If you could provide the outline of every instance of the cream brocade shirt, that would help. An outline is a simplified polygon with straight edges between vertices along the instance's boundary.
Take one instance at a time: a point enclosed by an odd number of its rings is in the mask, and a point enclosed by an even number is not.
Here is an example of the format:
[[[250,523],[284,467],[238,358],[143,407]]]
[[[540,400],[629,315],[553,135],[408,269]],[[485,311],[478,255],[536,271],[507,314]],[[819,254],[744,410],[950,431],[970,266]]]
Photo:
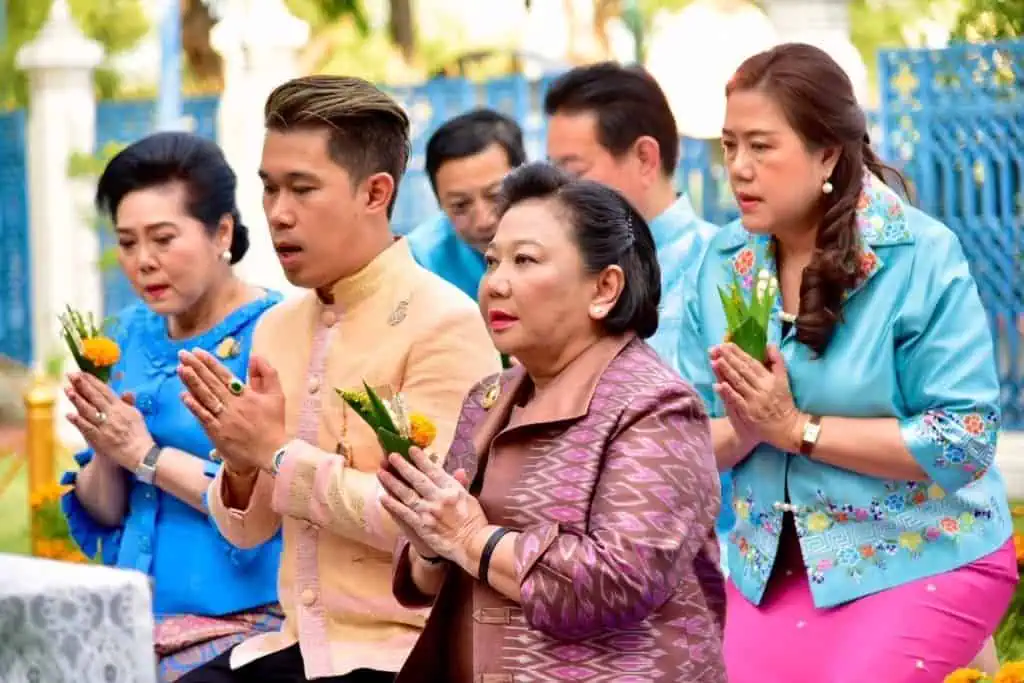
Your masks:
[[[334,389],[361,388],[363,379],[371,386],[403,392],[409,409],[426,414],[438,427],[432,452],[446,455],[463,401],[473,384],[500,369],[500,362],[475,303],[453,286],[417,265],[402,238],[357,274],[333,287],[333,303],[325,303],[313,292],[267,311],[256,330],[251,353],[267,359],[279,373],[286,397],[286,428],[290,438],[277,477],[261,472],[247,510],[233,510],[224,505],[222,474],[212,481],[209,498],[212,515],[225,538],[243,549],[265,541],[284,525],[278,595],[286,616],[282,632],[256,636],[233,649],[231,663],[233,669],[299,642],[308,679],[336,676],[361,668],[398,672],[420,634],[428,611],[402,608],[391,594],[391,562],[398,531],[378,501],[381,490],[376,474],[385,457],[372,431],[344,403]]]

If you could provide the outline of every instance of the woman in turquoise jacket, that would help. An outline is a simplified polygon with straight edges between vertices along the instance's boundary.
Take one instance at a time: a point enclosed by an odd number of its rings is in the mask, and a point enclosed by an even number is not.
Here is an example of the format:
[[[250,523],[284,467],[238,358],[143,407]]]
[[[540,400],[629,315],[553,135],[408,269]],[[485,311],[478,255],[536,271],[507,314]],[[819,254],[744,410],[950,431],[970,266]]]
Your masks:
[[[743,217],[715,234],[696,275],[680,350],[681,371],[703,395],[712,416],[715,451],[721,470],[733,469],[735,526],[726,544],[730,573],[724,652],[731,683],[782,681],[788,683],[941,682],[945,675],[970,661],[1000,621],[1018,581],[1004,481],[993,461],[999,422],[999,389],[989,324],[958,239],[948,228],[906,203],[882,181],[882,167],[868,145],[865,120],[844,71],[822,51],[807,45],[789,43],[748,59],[729,83],[723,144],[730,180]],[[745,297],[777,287],[780,295],[769,323],[767,358],[763,365],[729,341],[718,289],[737,279]]]

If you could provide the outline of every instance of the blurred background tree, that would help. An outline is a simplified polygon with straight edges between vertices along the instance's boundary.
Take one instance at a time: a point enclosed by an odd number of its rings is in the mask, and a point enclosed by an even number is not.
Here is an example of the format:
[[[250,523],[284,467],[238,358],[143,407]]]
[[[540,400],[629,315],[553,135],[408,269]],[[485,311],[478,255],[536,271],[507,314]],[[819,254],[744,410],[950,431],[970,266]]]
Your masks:
[[[963,5],[952,35],[957,39],[975,41],[988,41],[1024,37],[1024,0],[963,0]]]
[[[108,60],[133,48],[145,37],[150,28],[141,0],[68,0],[72,15],[85,34],[102,45]],[[6,108],[26,106],[28,99],[27,77],[16,68],[16,56],[19,49],[35,37],[48,16],[52,0],[4,0],[6,8],[6,38],[0,46],[0,105]],[[112,97],[118,92],[119,78],[109,64],[102,64],[95,77],[99,97]]]

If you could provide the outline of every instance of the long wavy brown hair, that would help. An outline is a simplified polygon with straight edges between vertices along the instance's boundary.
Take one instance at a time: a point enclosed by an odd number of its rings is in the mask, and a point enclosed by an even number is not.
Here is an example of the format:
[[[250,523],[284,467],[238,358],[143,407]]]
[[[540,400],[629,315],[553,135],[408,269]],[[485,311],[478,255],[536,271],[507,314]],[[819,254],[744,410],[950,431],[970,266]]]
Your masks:
[[[821,193],[819,210],[822,217],[817,231],[815,251],[802,276],[796,338],[819,355],[823,354],[842,316],[842,300],[845,292],[857,285],[861,250],[855,214],[863,187],[863,171],[865,167],[884,181],[887,173],[898,180],[905,195],[909,194],[905,180],[897,171],[882,163],[871,148],[864,111],[856,100],[851,82],[842,68],[824,51],[807,44],[787,43],[750,57],[738,69],[726,88],[727,97],[736,92],[756,90],[764,93],[778,105],[809,151],[838,148],[838,161],[830,178],[834,190],[829,194]]]

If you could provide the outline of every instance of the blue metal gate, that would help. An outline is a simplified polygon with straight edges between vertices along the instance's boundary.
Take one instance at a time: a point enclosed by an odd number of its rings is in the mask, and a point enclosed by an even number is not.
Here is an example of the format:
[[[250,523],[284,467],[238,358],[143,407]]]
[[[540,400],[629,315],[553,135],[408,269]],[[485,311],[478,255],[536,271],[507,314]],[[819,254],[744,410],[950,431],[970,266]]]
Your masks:
[[[880,77],[882,98],[883,156],[902,168],[914,185],[919,206],[948,225],[960,237],[989,316],[997,348],[1005,427],[1024,430],[1024,183],[1024,40],[981,45],[959,45],[940,50],[893,50],[880,53]]]
[[[27,365],[32,361],[31,279],[31,268],[25,144],[25,111],[0,112],[0,354]]]

